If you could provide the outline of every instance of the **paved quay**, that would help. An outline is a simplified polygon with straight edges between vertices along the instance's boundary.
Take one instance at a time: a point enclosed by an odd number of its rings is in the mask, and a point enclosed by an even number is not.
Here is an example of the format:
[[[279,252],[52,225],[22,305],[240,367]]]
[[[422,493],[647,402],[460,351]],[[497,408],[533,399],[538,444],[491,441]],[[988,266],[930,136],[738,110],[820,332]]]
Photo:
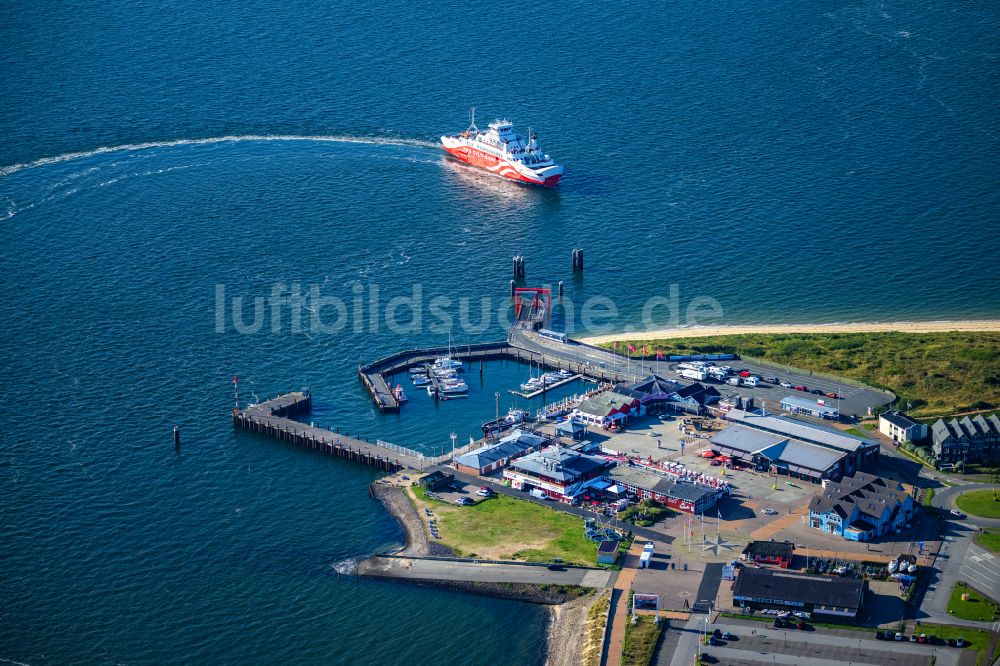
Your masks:
[[[608,587],[613,572],[607,570],[566,567],[561,571],[554,571],[542,566],[512,563],[501,564],[459,560],[427,559],[423,558],[375,556],[359,564],[358,575],[389,578],[494,583],[512,583],[568,585],[596,588]]]

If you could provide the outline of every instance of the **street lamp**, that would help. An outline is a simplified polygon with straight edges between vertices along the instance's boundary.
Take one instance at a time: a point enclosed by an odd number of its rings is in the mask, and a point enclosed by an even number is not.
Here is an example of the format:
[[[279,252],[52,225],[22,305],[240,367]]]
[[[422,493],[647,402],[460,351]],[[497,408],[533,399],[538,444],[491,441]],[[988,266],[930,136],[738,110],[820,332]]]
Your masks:
[[[452,460],[454,460],[455,450],[455,445],[457,437],[456,433],[453,430],[450,434],[450,437],[452,445]]]

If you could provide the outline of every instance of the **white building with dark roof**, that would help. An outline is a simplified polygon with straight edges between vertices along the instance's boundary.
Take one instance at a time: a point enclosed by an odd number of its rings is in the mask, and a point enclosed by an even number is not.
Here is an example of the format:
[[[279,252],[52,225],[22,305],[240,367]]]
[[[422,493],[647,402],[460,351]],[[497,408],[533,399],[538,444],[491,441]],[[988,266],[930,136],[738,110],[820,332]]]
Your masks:
[[[616,463],[601,458],[582,454],[556,444],[511,461],[503,472],[503,477],[511,482],[512,487],[519,490],[539,489],[553,499],[570,500],[591,487],[606,488],[611,484],[601,479],[606,470]]]
[[[928,436],[929,429],[926,425],[908,417],[905,413],[896,411],[886,411],[879,416],[879,432],[887,437],[897,444],[922,440]]]
[[[550,439],[539,434],[528,432],[518,429],[500,439],[497,443],[474,450],[457,457],[454,464],[459,471],[470,474],[484,475],[502,468],[515,458],[540,449],[548,443]]]

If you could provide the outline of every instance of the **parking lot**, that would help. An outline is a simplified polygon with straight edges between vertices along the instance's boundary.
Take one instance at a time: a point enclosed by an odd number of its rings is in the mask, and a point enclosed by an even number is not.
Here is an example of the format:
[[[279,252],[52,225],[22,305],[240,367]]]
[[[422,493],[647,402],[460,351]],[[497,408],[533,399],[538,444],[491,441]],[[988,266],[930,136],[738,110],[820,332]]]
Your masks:
[[[429,496],[453,504],[458,504],[461,498],[465,498],[465,501],[474,503],[482,500],[485,498],[476,494],[482,485],[478,485],[465,483],[456,478],[449,487],[427,492]]]

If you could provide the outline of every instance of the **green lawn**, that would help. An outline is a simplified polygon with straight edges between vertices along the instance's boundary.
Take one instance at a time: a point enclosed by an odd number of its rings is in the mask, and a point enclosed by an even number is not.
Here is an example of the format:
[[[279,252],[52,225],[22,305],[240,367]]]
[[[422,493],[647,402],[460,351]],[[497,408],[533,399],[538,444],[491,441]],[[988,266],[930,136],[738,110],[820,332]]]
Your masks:
[[[621,662],[622,666],[648,666],[652,657],[662,629],[662,623],[656,624],[653,616],[641,615],[637,617],[637,622],[633,624],[630,616],[627,622],[624,636],[622,658]]]
[[[630,507],[617,515],[618,519],[627,522],[643,527],[648,527],[666,518],[678,515],[676,511],[662,506],[651,500],[644,500],[638,504]]]
[[[548,561],[561,557],[566,563],[596,566],[597,543],[585,538],[583,520],[579,517],[530,502],[502,495],[478,502],[471,506],[459,506],[428,498],[422,487],[411,487],[419,514],[424,515],[423,508],[427,507],[435,514],[442,543],[461,556],[476,557],[487,559],[518,559],[528,561]]]
[[[963,493],[956,498],[956,504],[958,508],[967,513],[972,515],[989,518],[1000,518],[1000,489],[996,494],[991,490],[980,490]]]
[[[635,346],[661,350],[666,354],[737,353],[799,368],[853,379],[896,392],[903,404],[912,403],[914,415],[927,417],[969,409],[992,409],[1000,405],[1000,332],[948,332],[940,333],[761,334],[735,335],[663,340],[629,339]]]
[[[985,548],[994,552],[1000,553],[1000,533],[988,531],[984,531],[976,535],[975,540],[978,544]]]
[[[960,619],[984,622],[993,622],[997,616],[997,607],[991,600],[960,582],[953,588],[947,609],[950,614]],[[963,601],[961,597],[966,593],[971,597],[967,600]]]

